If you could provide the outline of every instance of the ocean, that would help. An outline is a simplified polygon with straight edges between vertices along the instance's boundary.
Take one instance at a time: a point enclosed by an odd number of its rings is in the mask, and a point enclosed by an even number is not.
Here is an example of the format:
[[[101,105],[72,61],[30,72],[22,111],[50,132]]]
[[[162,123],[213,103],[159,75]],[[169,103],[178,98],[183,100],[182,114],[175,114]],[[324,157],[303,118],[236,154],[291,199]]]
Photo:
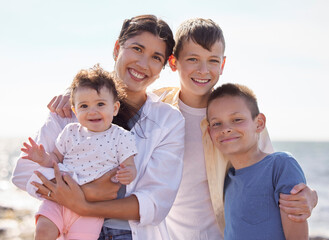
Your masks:
[[[2,210],[0,213],[0,235],[1,229],[8,229],[11,238],[4,238],[0,236],[0,239],[31,239],[28,237],[20,237],[24,234],[30,236],[34,230],[33,212],[37,210],[39,202],[31,197],[23,191],[19,190],[9,181],[18,156],[20,153],[20,147],[24,139],[18,138],[8,138],[4,139],[0,139],[0,206]],[[286,151],[292,153],[296,158],[303,169],[306,176],[308,185],[317,191],[319,199],[317,207],[313,211],[312,215],[309,221],[310,236],[321,236],[329,238],[329,148],[329,142],[272,142],[276,151]],[[3,211],[4,207],[12,211]]]

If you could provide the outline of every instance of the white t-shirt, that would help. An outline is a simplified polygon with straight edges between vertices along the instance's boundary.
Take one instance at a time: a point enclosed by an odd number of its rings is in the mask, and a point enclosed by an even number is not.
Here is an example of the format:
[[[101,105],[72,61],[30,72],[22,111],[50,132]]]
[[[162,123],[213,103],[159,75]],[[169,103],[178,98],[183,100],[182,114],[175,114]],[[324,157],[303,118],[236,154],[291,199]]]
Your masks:
[[[222,239],[219,227],[216,221],[214,211],[212,207],[208,185],[202,139],[202,133],[200,127],[201,120],[206,116],[206,108],[198,109],[189,107],[179,100],[178,105],[181,112],[185,118],[185,143],[184,156],[183,177],[174,203],[166,219],[166,221],[169,233],[172,240],[193,240]]]
[[[61,170],[74,173],[76,174],[76,180],[80,186],[81,185],[92,181],[100,177],[107,172],[120,164],[131,156],[137,154],[134,136],[128,131],[114,124],[107,130],[103,132],[93,132],[82,126],[78,123],[72,123],[67,125],[59,135],[56,141],[56,146],[59,152],[64,156],[63,163],[59,165]],[[61,165],[65,166],[62,169]]]

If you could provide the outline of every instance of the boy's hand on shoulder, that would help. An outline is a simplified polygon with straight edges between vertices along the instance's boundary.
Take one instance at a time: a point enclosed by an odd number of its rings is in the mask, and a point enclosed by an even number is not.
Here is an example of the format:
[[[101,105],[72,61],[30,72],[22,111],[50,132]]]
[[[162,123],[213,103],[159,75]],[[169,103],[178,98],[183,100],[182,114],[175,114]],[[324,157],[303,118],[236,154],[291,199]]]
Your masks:
[[[306,220],[310,217],[313,209],[317,205],[318,199],[317,194],[315,190],[311,189],[306,185],[304,183],[300,183],[293,188],[289,194],[280,194],[279,204],[281,210],[288,214],[289,219],[296,222],[302,222]]]

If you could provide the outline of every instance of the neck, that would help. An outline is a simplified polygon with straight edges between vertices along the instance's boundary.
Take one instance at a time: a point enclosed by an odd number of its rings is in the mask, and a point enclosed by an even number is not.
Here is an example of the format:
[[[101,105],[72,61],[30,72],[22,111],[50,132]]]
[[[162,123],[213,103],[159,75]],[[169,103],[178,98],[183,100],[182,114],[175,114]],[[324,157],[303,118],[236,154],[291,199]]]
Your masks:
[[[241,169],[255,164],[262,160],[264,157],[268,155],[268,154],[261,151],[257,145],[256,149],[251,149],[248,151],[243,153],[239,153],[227,155],[225,155],[225,158],[229,160],[235,169]]]
[[[192,95],[188,93],[183,92],[185,91],[180,90],[179,97],[182,102],[190,107],[195,108],[206,108],[207,106],[207,102],[210,94],[204,95]]]
[[[135,92],[127,90],[126,91],[127,96],[126,101],[127,103],[132,106],[138,110],[143,106],[146,101],[147,97],[146,92]]]

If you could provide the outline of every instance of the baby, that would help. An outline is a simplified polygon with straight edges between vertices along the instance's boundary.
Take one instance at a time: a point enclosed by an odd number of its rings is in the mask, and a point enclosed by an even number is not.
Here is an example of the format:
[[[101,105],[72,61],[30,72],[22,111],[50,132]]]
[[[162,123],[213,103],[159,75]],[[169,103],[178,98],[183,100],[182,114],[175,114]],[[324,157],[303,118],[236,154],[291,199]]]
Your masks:
[[[137,173],[134,161],[134,156],[137,152],[133,135],[128,131],[116,125],[112,124],[113,117],[117,115],[120,107],[120,102],[122,94],[117,87],[113,76],[98,66],[99,64],[88,70],[81,70],[75,77],[71,85],[71,103],[72,109],[77,118],[78,122],[69,124],[65,127],[58,137],[56,142],[56,146],[53,152],[46,152],[42,145],[38,145],[29,137],[30,144],[24,143],[24,148],[20,149],[27,155],[22,158],[31,160],[45,167],[39,170],[50,179],[54,178],[54,174],[51,168],[55,162],[58,163],[60,170],[72,174],[73,178],[81,185],[88,183],[100,177],[111,169],[119,166],[120,169],[116,175],[116,180],[126,185],[132,182],[135,178]],[[98,239],[104,219],[92,217],[82,217],[58,204],[48,200],[44,200],[36,216],[36,238],[41,239],[55,239],[59,236],[62,235],[70,239]],[[35,194],[35,189],[31,183],[37,179],[36,174],[30,178],[27,189],[32,195]]]

